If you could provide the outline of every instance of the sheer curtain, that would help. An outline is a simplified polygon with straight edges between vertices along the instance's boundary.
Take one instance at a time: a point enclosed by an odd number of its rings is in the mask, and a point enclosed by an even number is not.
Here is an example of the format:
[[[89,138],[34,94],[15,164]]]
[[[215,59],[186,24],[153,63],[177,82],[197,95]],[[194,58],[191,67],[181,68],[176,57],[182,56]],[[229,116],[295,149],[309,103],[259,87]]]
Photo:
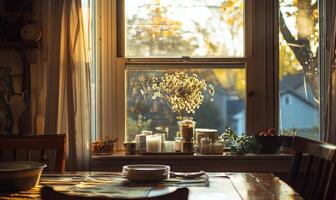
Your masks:
[[[327,6],[328,10],[327,11],[328,16],[327,25],[328,32],[330,44],[329,49],[329,55],[327,55],[327,68],[329,71],[329,80],[328,84],[329,90],[328,89],[327,108],[327,129],[325,137],[325,141],[336,144],[336,1],[326,1],[332,4]]]
[[[91,118],[90,99],[90,77],[88,39],[88,23],[84,21],[83,12],[85,8],[83,7],[82,0],[50,0],[55,8],[59,8],[52,11],[57,17],[50,19],[50,30],[54,31],[53,36],[49,41],[48,46],[49,53],[48,58],[47,83],[47,92],[45,122],[45,130],[46,134],[64,133],[68,135],[67,164],[67,170],[87,170],[89,165],[90,157],[90,134],[91,130],[90,123]],[[87,2],[85,5],[90,6]]]

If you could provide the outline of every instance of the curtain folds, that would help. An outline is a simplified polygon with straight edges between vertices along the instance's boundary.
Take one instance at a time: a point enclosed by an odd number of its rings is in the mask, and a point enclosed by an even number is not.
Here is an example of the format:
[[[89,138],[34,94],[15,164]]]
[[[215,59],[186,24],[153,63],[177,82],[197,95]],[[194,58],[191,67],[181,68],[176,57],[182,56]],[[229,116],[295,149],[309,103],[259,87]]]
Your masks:
[[[49,64],[47,77],[48,81],[47,94],[45,130],[46,134],[64,133],[68,135],[67,164],[67,170],[87,170],[89,165],[90,157],[90,134],[91,130],[90,87],[90,78],[88,38],[88,23],[84,22],[83,13],[85,8],[82,5],[82,0],[49,0],[63,9],[57,10],[59,18],[55,19],[49,23],[55,26],[55,40],[51,40],[48,46],[55,51],[50,51],[48,58]]]
[[[329,1],[331,5],[328,5],[329,10],[327,10],[328,17],[327,22],[328,28],[329,28],[328,32],[330,45],[329,46],[329,55],[327,55],[327,68],[329,71],[328,95],[327,98],[327,126],[326,134],[324,140],[331,143],[336,144],[336,1]]]

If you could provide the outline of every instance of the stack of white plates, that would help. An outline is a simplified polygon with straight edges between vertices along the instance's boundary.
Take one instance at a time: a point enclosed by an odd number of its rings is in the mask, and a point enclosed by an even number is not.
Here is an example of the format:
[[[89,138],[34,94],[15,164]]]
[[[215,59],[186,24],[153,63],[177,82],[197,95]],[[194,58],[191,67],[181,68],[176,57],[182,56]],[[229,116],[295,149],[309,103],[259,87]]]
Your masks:
[[[158,181],[162,180],[167,179],[169,178],[170,170],[170,166],[164,165],[159,165],[143,164],[139,164],[137,165],[129,165],[123,166],[122,175],[125,178],[132,181]]]

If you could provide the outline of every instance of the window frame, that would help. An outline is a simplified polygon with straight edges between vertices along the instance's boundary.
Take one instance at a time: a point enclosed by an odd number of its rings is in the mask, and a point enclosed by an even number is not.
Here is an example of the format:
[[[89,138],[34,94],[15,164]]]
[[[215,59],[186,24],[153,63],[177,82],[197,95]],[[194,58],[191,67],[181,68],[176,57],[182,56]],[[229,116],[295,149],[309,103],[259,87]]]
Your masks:
[[[277,8],[278,10],[277,1],[261,0],[255,1],[249,0],[245,0],[245,32],[244,39],[245,45],[244,49],[245,53],[245,57],[229,58],[124,58],[124,50],[124,39],[123,34],[124,26],[123,22],[124,8],[123,0],[103,0],[98,3],[98,22],[99,36],[97,37],[98,43],[98,50],[100,54],[98,62],[100,66],[101,96],[99,104],[101,110],[99,124],[101,132],[100,139],[107,138],[118,138],[117,149],[122,151],[125,134],[125,128],[126,124],[125,115],[125,74],[126,66],[131,65],[141,65],[145,64],[149,66],[156,64],[175,65],[181,63],[185,65],[205,64],[207,63],[228,65],[231,64],[244,63],[246,72],[246,132],[253,135],[266,128],[273,127],[277,128],[278,120],[278,78],[277,74],[278,68],[278,52],[277,47],[278,43]]]
[[[320,101],[319,110],[319,138],[322,142],[325,137],[325,133],[327,129],[327,94],[328,88],[329,72],[327,63],[327,59],[328,53],[327,55],[328,47],[328,28],[327,24],[328,24],[327,20],[330,14],[327,11],[328,5],[330,5],[333,0],[318,0],[319,24],[319,38],[318,59],[319,71],[320,69],[319,78]],[[274,10],[275,14],[274,26],[275,34],[275,45],[277,52],[275,55],[276,67],[275,73],[275,77],[277,77],[276,86],[275,90],[277,90],[278,95],[276,99],[276,103],[277,109],[276,108],[277,116],[276,114],[277,119],[276,124],[279,125],[280,113],[280,104],[279,100],[280,98],[279,93],[280,95],[279,83],[280,85],[279,76],[279,32],[280,34],[279,25],[279,11],[280,7],[279,4],[279,0],[273,0],[275,4]]]
[[[253,91],[249,87],[252,81],[251,76],[248,76],[248,70],[255,62],[255,58],[253,50],[253,32],[251,31],[252,23],[252,5],[251,1],[245,1],[244,30],[244,51],[245,57],[225,58],[195,58],[191,57],[185,58],[186,57],[176,58],[137,58],[125,57],[125,9],[124,0],[119,0],[117,3],[117,28],[117,66],[118,76],[121,79],[117,81],[123,85],[118,89],[117,96],[123,98],[118,101],[119,108],[124,108],[123,110],[119,109],[118,115],[122,120],[118,119],[118,124],[124,124],[118,127],[118,138],[122,138],[123,142],[126,134],[125,132],[126,128],[126,107],[125,102],[126,96],[125,89],[125,71],[130,68],[127,66],[138,65],[147,65],[149,69],[153,65],[162,65],[163,67],[168,66],[182,64],[185,66],[204,65],[205,68],[215,64],[226,66],[231,65],[244,65],[246,72],[246,80],[247,84],[246,91]],[[246,131],[252,130],[251,124],[247,123],[251,114],[251,109],[248,109],[250,103],[248,94],[246,94]],[[121,140],[118,144],[118,149],[122,148]]]

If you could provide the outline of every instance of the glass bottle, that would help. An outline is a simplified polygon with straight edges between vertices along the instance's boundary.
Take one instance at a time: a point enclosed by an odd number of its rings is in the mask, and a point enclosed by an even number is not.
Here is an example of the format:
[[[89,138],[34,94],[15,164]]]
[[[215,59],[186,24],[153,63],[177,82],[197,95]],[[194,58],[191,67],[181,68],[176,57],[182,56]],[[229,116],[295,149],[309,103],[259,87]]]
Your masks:
[[[205,155],[213,153],[212,152],[212,140],[210,138],[206,137],[201,139],[200,149],[200,153]]]

